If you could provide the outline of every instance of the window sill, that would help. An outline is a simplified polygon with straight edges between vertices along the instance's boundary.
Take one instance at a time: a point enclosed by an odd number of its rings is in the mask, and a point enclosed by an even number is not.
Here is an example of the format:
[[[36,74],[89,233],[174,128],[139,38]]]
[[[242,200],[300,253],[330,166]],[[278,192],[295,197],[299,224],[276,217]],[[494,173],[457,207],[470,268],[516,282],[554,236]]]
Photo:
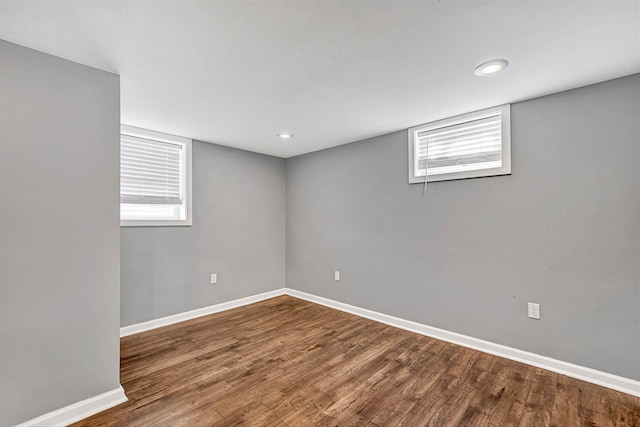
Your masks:
[[[123,227],[184,227],[188,227],[192,226],[192,222],[189,218],[189,220],[124,220],[120,221],[120,226]]]
[[[475,170],[463,172],[451,173],[436,175],[430,175],[429,178],[428,183],[437,182],[461,180],[490,177],[507,175],[511,175],[511,170],[510,165],[506,167],[496,168],[481,170]],[[409,184],[424,184],[425,178],[424,176],[417,177],[413,176],[409,176]]]

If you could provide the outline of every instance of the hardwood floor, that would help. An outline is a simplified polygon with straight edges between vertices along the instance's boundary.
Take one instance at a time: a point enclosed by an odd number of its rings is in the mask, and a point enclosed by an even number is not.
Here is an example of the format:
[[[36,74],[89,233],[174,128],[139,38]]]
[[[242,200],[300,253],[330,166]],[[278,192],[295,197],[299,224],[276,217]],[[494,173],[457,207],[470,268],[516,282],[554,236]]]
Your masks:
[[[121,382],[130,401],[79,422],[75,426],[205,426],[214,425],[291,426],[475,426],[640,426],[640,399],[554,373],[395,328],[287,296],[282,296],[258,303],[123,338],[121,342]]]

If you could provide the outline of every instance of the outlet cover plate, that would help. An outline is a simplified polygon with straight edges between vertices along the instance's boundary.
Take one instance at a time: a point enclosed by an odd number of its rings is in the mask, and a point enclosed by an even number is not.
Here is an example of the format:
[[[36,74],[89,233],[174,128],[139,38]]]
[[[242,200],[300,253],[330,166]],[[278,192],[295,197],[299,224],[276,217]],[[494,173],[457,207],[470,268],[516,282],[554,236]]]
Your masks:
[[[540,320],[540,305],[537,303],[530,303],[532,302],[528,303],[528,317],[532,319]]]

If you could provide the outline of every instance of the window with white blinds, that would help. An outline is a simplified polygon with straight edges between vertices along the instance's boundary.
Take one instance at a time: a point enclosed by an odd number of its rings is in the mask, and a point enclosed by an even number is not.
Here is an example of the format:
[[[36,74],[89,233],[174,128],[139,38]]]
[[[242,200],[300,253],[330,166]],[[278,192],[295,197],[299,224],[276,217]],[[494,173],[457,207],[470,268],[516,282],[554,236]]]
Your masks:
[[[167,143],[154,140],[121,135],[121,203],[144,204],[180,204],[182,199],[181,178],[181,161],[183,146],[179,144]]]
[[[138,128],[122,126],[121,134],[120,181],[121,225],[191,225],[190,212],[190,156],[191,140]]]
[[[428,182],[510,174],[510,107],[506,105],[411,128],[409,132],[409,183],[424,182],[427,176]]]

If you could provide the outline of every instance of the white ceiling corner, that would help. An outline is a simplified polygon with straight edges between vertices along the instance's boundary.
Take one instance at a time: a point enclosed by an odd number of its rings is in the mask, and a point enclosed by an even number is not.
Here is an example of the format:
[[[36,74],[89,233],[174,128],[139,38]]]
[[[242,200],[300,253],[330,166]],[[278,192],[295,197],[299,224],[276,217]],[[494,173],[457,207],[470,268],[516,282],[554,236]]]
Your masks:
[[[640,72],[640,4],[639,0],[407,1],[154,1],[0,0],[0,38],[8,41],[121,75],[122,121],[126,124],[282,157],[288,157],[387,133],[449,116],[565,90],[634,73]],[[499,75],[483,78],[473,76],[474,66],[496,57],[510,60],[510,67]],[[291,140],[280,140],[275,134],[288,130],[296,136]]]

